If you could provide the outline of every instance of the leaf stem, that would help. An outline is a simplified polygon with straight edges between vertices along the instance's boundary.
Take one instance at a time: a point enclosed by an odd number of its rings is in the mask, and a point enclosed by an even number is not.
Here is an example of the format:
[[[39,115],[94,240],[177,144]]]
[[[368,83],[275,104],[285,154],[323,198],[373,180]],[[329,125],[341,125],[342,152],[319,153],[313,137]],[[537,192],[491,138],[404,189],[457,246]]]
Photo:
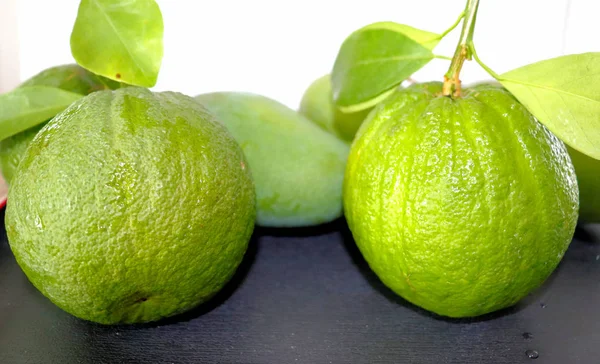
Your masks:
[[[467,2],[464,13],[463,25],[461,35],[453,58],[449,69],[444,78],[444,82],[442,92],[443,96],[460,97],[461,91],[461,83],[459,78],[461,70],[465,60],[471,59],[471,51],[469,46],[472,42],[476,19],[479,2],[479,0],[467,0]]]
[[[441,39],[443,38],[457,27],[465,16],[465,12],[463,11],[452,25],[445,31],[441,34],[440,35],[437,39]]]
[[[439,59],[448,60],[452,60],[452,57],[445,56],[443,55],[434,55],[434,58]]]
[[[472,41],[469,45],[469,47],[470,51],[473,58],[481,67],[493,77],[497,80],[500,80],[500,76],[490,68],[481,61],[476,52],[473,42]]]

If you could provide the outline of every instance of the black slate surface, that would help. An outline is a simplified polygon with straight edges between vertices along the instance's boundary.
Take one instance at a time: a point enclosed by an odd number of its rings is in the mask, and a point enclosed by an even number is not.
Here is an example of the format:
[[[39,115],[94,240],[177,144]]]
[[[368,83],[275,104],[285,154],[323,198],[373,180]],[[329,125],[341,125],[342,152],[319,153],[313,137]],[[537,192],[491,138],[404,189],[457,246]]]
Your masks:
[[[344,222],[340,221],[314,229],[276,230],[260,230],[256,232],[245,260],[237,275],[222,293],[208,304],[181,316],[149,325],[106,327],[79,320],[60,310],[40,294],[28,281],[17,265],[6,241],[4,226],[0,222],[0,364],[43,363],[336,363],[600,363],[600,226],[588,226],[578,230],[576,238],[557,270],[544,286],[513,308],[474,320],[449,320],[434,316],[409,304],[386,289],[371,272],[355,246]]]

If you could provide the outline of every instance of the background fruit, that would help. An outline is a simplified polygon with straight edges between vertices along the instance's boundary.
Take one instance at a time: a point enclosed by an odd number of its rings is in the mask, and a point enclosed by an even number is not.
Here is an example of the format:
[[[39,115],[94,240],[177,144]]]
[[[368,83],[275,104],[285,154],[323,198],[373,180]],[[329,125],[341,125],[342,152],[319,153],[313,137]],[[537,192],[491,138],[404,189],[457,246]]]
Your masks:
[[[458,317],[479,315],[513,305],[547,278],[559,263],[571,240],[577,220],[578,200],[576,177],[564,144],[553,135],[505,90],[490,85],[463,90],[463,97],[458,99],[440,96],[442,83],[429,83],[398,91],[376,108],[359,132],[350,152],[344,187],[344,203],[347,220],[357,244],[368,263],[385,284],[408,301],[444,316]]]
[[[372,109],[372,108],[354,113],[343,113],[334,105],[330,75],[328,74],[316,80],[311,84],[304,94],[300,105],[299,112],[316,123],[324,129],[336,135],[346,142],[351,142],[363,121]]]
[[[348,146],[337,138],[321,129],[313,123],[296,112],[275,101],[259,95],[229,92],[223,92],[200,95],[195,98],[216,115],[227,127],[244,150],[254,179],[257,191],[257,221],[258,225],[283,227],[315,225],[333,220],[342,215],[342,185]]]
[[[31,282],[46,296],[64,310],[80,318],[106,324],[146,322],[183,312],[209,299],[228,281],[241,261],[251,234],[255,217],[255,192],[242,150],[224,127],[193,99],[176,93],[155,93],[139,88],[126,88],[115,91],[96,92],[75,103],[48,123],[29,146],[10,189],[6,217],[6,225],[10,246],[19,264]]]
[[[59,88],[68,91],[85,95],[89,94],[93,92],[108,89],[115,89],[120,88],[122,84],[118,82],[102,77],[90,72],[76,64],[67,64],[49,68],[35,75],[22,83],[19,87],[38,86],[46,86]]]
[[[121,84],[89,72],[78,65],[74,64],[68,64],[50,68],[43,71],[22,83],[19,87],[38,86],[46,86],[59,88],[68,91],[81,94],[86,95],[95,91],[119,88]],[[36,126],[4,140],[0,141],[0,168],[7,182],[11,181],[18,165],[23,156],[28,145],[40,129],[44,126],[46,122]]]
[[[46,123],[45,122],[34,127],[17,134],[4,140],[0,141],[0,169],[7,183],[12,181],[21,160],[25,154],[27,148],[33,139]]]
[[[568,150],[576,171],[580,196],[580,220],[587,222],[600,222],[600,161],[585,155],[569,147]]]

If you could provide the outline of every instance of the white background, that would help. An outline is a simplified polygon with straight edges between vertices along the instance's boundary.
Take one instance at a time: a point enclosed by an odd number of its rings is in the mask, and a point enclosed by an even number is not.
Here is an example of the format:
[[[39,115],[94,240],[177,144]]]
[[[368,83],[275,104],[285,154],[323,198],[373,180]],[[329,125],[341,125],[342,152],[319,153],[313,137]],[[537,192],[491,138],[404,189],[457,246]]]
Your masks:
[[[388,20],[403,23],[434,32],[442,32],[452,24],[464,7],[465,0],[297,0],[158,0],[165,21],[165,55],[156,90],[175,90],[191,95],[212,91],[233,90],[259,93],[296,108],[305,89],[314,79],[330,71],[341,43],[353,31],[372,22]],[[565,54],[600,50],[600,0],[481,0],[475,36],[475,42],[480,58],[493,69],[500,73],[525,64]],[[23,80],[48,67],[73,61],[70,54],[69,39],[79,0],[0,0],[0,91],[7,91]],[[417,81],[440,80],[448,67],[449,61],[435,60],[414,76]],[[462,78],[466,83],[490,77],[472,61],[465,65]],[[457,29],[436,48],[435,53],[451,56],[461,30]]]

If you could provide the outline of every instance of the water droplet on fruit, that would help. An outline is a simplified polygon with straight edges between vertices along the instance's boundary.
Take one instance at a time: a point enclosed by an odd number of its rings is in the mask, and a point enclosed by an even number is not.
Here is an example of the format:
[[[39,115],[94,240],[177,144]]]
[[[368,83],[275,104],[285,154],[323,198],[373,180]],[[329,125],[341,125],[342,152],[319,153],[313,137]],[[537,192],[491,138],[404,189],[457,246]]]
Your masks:
[[[37,229],[41,231],[45,230],[44,229],[44,225],[42,220],[40,216],[38,215],[36,215],[34,219],[34,223]]]
[[[539,357],[539,353],[535,350],[528,350],[525,352],[528,358],[533,359],[537,359]]]

